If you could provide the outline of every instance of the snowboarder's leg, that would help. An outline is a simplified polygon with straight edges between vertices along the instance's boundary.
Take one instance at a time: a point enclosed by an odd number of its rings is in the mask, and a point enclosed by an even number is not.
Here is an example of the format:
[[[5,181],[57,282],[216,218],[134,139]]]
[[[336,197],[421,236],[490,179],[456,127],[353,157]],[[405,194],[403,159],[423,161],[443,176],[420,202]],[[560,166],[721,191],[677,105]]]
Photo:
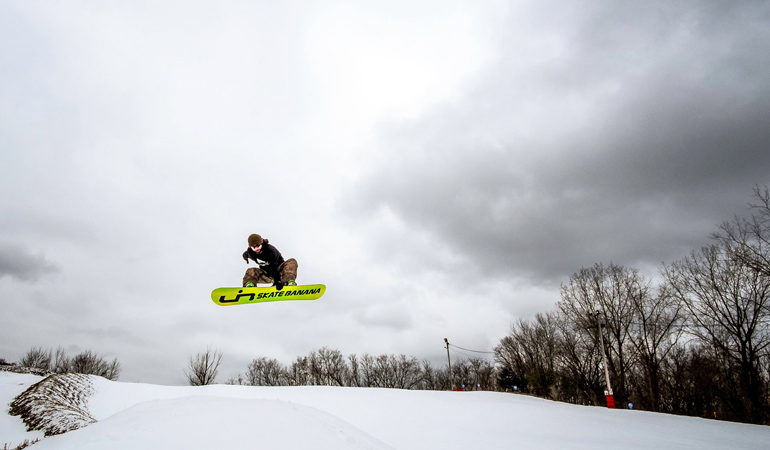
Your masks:
[[[260,268],[248,268],[243,278],[243,285],[244,287],[251,283],[255,286],[258,284],[272,284],[273,282],[272,278],[268,277]]]
[[[279,271],[281,275],[281,281],[285,284],[290,284],[295,281],[297,277],[297,273],[298,263],[294,258],[290,258],[283,263],[279,267]]]

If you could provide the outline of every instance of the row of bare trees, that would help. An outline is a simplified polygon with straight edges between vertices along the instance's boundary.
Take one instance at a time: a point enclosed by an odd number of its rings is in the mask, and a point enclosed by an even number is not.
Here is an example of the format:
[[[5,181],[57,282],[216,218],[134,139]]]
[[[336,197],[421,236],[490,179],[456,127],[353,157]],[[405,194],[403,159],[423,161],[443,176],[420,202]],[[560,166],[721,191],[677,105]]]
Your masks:
[[[413,356],[386,354],[377,356],[352,354],[346,357],[337,349],[323,347],[304,356],[298,357],[287,366],[276,359],[264,357],[255,358],[247,367],[247,371],[228,380],[228,384],[260,386],[320,386],[376,387],[406,389],[447,390],[464,386],[468,390],[474,389],[491,390],[496,388],[496,374],[494,366],[490,361],[473,358],[452,362],[451,377],[447,368],[435,368],[427,361],[419,361]],[[187,375],[191,385],[214,384],[222,354],[216,350],[209,350],[190,358]]]
[[[661,268],[657,282],[635,270],[611,264],[580,269],[563,285],[556,311],[538,315],[531,321],[519,320],[495,349],[500,388],[508,388],[514,384],[535,395],[582,404],[602,404],[607,387],[603,366],[605,357],[611,385],[616,401],[650,410],[767,424],[770,419],[770,245],[770,193],[767,187],[755,190],[754,214],[748,219],[738,218],[723,224],[713,236],[713,244]]]
[[[46,350],[41,347],[32,347],[19,362],[20,367],[35,369],[43,373],[77,373],[98,375],[114,381],[118,379],[122,367],[116,358],[110,361],[88,349],[72,357],[68,356],[63,348],[59,347],[55,351],[51,349]]]
[[[492,362],[476,359],[461,360],[452,364],[452,377],[446,368],[435,368],[426,360],[420,361],[415,358],[404,355],[383,354],[378,356],[352,354],[346,357],[337,349],[324,347],[317,350],[313,350],[306,356],[298,357],[287,366],[277,360],[263,357],[255,359],[250,363],[245,374],[232,378],[228,383],[237,384],[268,386],[309,386],[316,385],[362,387],[376,387],[406,389],[446,390],[456,387],[465,386],[469,389],[481,388],[488,391],[495,388],[495,372]]]

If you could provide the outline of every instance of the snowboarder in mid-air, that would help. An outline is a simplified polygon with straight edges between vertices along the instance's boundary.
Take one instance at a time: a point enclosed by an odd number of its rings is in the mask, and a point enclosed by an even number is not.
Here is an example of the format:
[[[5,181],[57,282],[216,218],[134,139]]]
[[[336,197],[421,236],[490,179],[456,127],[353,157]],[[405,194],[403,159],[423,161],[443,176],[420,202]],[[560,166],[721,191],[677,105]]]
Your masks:
[[[272,284],[279,291],[285,286],[296,286],[296,282],[298,263],[293,257],[285,261],[281,254],[267,239],[263,239],[259,234],[251,234],[248,238],[248,244],[249,248],[242,254],[243,258],[248,265],[250,259],[254,261],[258,264],[258,268],[248,268],[244,276],[243,281],[243,287],[253,287],[259,284]]]
[[[325,294],[326,286],[322,284],[297,285],[296,281],[298,264],[294,258],[285,260],[279,251],[265,239],[257,234],[253,234],[248,237],[248,249],[241,255],[248,265],[250,259],[256,262],[259,267],[247,269],[243,279],[243,287],[221,287],[213,290],[211,294],[212,301],[219,306],[225,306],[273,302],[317,300]],[[272,287],[256,286],[259,284],[272,284]]]

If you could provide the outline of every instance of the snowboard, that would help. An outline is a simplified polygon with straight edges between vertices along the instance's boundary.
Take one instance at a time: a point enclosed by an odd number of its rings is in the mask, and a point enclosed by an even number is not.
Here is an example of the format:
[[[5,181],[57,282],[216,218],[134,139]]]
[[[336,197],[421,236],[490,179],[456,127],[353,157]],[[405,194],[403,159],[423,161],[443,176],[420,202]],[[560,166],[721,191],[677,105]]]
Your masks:
[[[212,301],[218,305],[223,306],[280,301],[303,300],[315,300],[321,297],[325,292],[325,285],[320,284],[310,285],[284,286],[282,290],[277,290],[275,286],[263,287],[224,287],[216,289],[211,293]]]

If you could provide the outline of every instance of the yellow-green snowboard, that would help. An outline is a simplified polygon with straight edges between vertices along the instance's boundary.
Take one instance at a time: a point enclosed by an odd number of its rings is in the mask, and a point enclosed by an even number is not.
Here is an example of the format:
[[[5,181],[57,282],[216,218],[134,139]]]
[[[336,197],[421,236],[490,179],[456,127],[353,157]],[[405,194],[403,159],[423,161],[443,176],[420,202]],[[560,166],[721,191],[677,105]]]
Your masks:
[[[297,300],[315,300],[319,298],[324,294],[326,287],[320,283],[313,285],[284,286],[282,290],[278,291],[274,286],[266,287],[226,287],[215,289],[211,294],[211,298],[217,305],[226,306],[242,304]]]

